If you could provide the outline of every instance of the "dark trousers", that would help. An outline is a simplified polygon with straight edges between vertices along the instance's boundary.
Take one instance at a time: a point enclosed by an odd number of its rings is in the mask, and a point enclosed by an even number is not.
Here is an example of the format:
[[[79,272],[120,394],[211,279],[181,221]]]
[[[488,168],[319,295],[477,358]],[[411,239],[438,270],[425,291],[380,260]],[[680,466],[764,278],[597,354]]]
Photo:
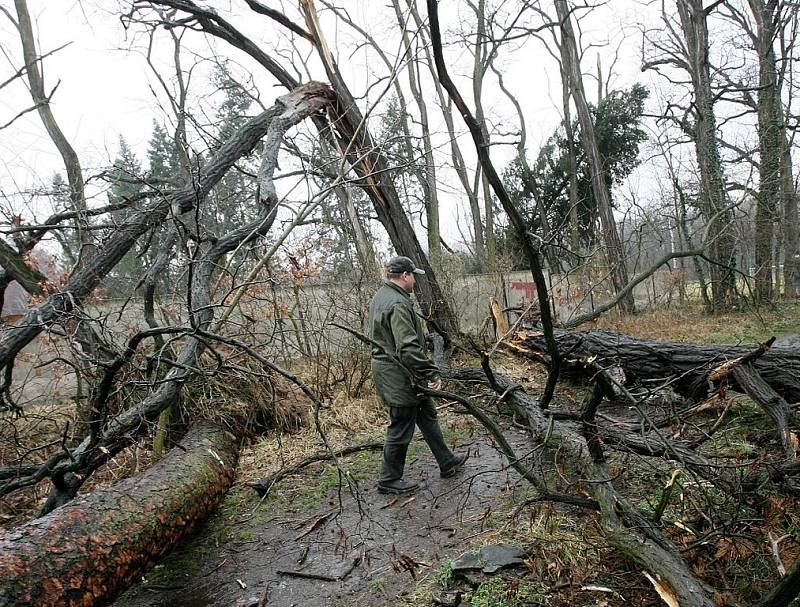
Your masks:
[[[421,399],[416,407],[388,407],[390,421],[387,430],[383,453],[379,482],[386,482],[401,479],[403,475],[408,447],[413,437],[415,425],[419,427],[424,439],[434,456],[440,468],[444,468],[451,463],[454,457],[452,453],[445,443],[439,423],[436,409],[432,400],[428,398]]]

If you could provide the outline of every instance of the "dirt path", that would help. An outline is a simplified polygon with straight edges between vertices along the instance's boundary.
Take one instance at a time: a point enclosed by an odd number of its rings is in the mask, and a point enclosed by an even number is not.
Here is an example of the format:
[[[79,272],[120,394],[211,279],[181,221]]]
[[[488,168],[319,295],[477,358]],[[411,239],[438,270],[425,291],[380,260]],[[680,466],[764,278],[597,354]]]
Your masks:
[[[432,456],[426,448],[418,449],[418,457],[407,462],[406,477],[421,482],[421,488],[412,498],[381,495],[375,489],[375,477],[359,481],[360,501],[347,490],[332,490],[317,507],[293,512],[289,509],[268,511],[268,520],[252,516],[252,507],[242,509],[247,515],[232,517],[223,538],[212,531],[220,522],[213,519],[196,538],[173,555],[148,580],[117,601],[114,607],[153,607],[254,606],[267,595],[266,605],[326,607],[331,606],[376,607],[400,603],[416,586],[415,578],[437,570],[445,559],[456,556],[480,540],[480,534],[490,526],[494,505],[525,489],[516,473],[508,469],[486,435],[478,433],[458,446],[471,452],[463,473],[453,479],[440,479]],[[519,430],[509,429],[506,436],[524,453],[525,437]],[[308,579],[280,572],[289,571],[331,579]],[[247,506],[258,505],[257,499],[248,497]],[[378,452],[369,455],[377,467]]]

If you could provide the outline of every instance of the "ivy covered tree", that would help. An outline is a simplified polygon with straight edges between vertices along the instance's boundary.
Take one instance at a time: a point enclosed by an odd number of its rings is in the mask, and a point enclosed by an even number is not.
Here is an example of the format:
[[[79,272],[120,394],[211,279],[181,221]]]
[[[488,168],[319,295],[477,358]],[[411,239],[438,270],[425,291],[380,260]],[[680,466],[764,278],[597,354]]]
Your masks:
[[[547,220],[554,246],[566,248],[570,246],[568,235],[574,230],[579,234],[581,245],[588,247],[595,245],[600,237],[598,226],[598,211],[591,185],[591,168],[580,144],[581,131],[577,119],[571,127],[576,134],[578,207],[572,212],[569,195],[569,162],[567,138],[563,125],[552,134],[540,150],[534,163],[518,157],[511,162],[504,173],[504,182],[515,203],[522,211],[530,230],[537,234],[542,234],[542,218]],[[611,190],[625,179],[637,165],[640,145],[648,138],[641,124],[648,91],[644,86],[637,84],[629,89],[610,92],[596,107],[590,107],[594,123],[596,136],[603,163],[606,182]],[[517,240],[512,230],[507,230],[501,237],[513,259],[519,258]]]

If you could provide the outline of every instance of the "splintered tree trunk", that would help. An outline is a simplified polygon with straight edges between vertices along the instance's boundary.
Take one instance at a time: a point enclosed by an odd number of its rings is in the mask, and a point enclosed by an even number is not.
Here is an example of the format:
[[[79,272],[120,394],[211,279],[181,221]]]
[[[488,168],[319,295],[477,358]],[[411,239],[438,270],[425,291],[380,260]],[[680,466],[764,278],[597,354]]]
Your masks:
[[[139,477],[125,480],[107,489],[88,494],[57,510],[0,536],[0,605],[85,607],[110,604],[117,594],[131,585],[161,557],[170,551],[212,512],[233,481],[238,449],[237,439],[226,431],[213,426],[201,426],[192,431],[160,462]]]
[[[583,368],[588,376],[595,372],[577,361],[577,353],[594,355],[601,366],[620,366],[629,378],[644,380],[665,380],[675,378],[670,385],[678,392],[689,393],[706,378],[709,372],[725,362],[745,355],[753,351],[756,346],[740,345],[736,346],[671,342],[641,339],[609,331],[574,332],[557,330],[555,336],[560,352],[572,352],[573,356],[565,357],[565,369],[581,373]],[[782,397],[790,403],[800,402],[800,352],[796,347],[776,345],[767,350],[765,354],[752,363],[759,375]],[[546,348],[543,336],[529,336],[524,339],[525,346],[544,352]]]
[[[330,110],[339,140],[340,150],[352,163],[353,169],[360,178],[358,182],[372,202],[378,219],[384,227],[398,255],[410,256],[426,273],[425,279],[417,283],[419,303],[426,318],[436,331],[451,339],[457,329],[457,319],[445,298],[428,257],[420,245],[411,223],[402,206],[399,195],[389,174],[389,169],[385,156],[370,134],[367,124],[328,47],[322,32],[313,0],[301,0],[301,6],[315,46],[337,97],[337,102]],[[325,123],[321,130],[326,131],[330,127]]]

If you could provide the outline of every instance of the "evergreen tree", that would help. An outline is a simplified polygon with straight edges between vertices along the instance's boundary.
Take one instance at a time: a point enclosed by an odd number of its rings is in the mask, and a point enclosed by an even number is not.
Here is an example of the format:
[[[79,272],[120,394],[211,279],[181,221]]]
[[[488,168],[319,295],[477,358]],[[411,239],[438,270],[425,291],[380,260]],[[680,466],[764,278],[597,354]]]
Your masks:
[[[149,165],[148,182],[157,188],[171,189],[180,186],[181,175],[179,156],[174,140],[163,126],[154,121],[152,134],[149,143],[149,148],[147,154]]]
[[[119,150],[110,173],[111,189],[110,195],[112,203],[120,202],[125,199],[137,196],[143,189],[141,164],[122,135],[119,135]]]
[[[525,218],[532,233],[541,233],[541,216],[539,208],[543,209],[557,245],[569,247],[568,237],[570,224],[569,175],[569,160],[566,136],[563,126],[555,131],[541,148],[535,161],[531,164],[518,157],[510,163],[504,173],[504,182],[514,202]],[[641,125],[644,103],[649,94],[644,86],[637,84],[630,89],[615,91],[603,98],[598,107],[590,107],[595,126],[595,132],[603,163],[606,181],[613,194],[613,187],[620,184],[638,164],[639,147],[647,136]],[[597,208],[591,185],[591,168],[583,151],[580,128],[577,119],[573,125],[576,138],[578,196],[577,229],[583,243],[590,246],[596,243],[599,237],[597,230]],[[519,248],[512,229],[499,236],[515,259],[522,257],[514,252]],[[539,195],[538,207],[533,194]]]
[[[63,230],[54,230],[52,233],[61,247],[63,257],[62,261],[67,265],[74,266],[77,262],[81,244],[76,230],[68,229]],[[60,172],[55,172],[52,177],[49,195],[55,211],[68,211],[72,209],[72,204],[69,184]]]
[[[202,221],[204,229],[214,236],[219,236],[252,219],[257,212],[252,203],[255,190],[255,183],[251,176],[244,172],[255,174],[258,169],[258,147],[253,155],[244,158],[230,171],[226,174],[212,192],[207,201]],[[226,63],[218,66],[213,75],[212,82],[222,94],[222,100],[216,111],[216,117],[219,128],[215,136],[216,142],[212,149],[216,148],[229,138],[249,118],[248,112],[252,104],[252,98],[231,73]]]
[[[141,208],[141,203],[138,199],[144,188],[144,178],[141,163],[122,135],[119,135],[118,153],[109,172],[110,189],[109,194],[109,203],[114,204],[125,202],[131,203],[127,209],[112,212],[114,223],[118,225],[124,223],[128,215],[132,210]],[[147,259],[143,259],[144,245],[138,244],[125,255],[109,275],[107,286],[123,293],[127,293],[135,284],[146,268]]]

